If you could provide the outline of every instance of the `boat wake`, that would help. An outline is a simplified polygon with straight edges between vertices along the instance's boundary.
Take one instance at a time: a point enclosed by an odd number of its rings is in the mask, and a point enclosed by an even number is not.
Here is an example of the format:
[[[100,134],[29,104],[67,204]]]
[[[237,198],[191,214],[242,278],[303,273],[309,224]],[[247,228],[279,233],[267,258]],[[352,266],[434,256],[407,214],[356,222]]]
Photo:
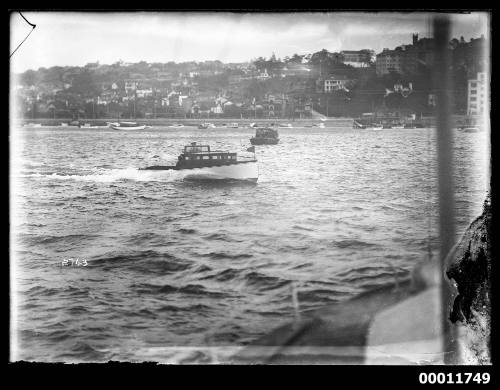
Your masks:
[[[51,180],[71,180],[80,181],[99,182],[103,183],[129,180],[134,181],[152,181],[169,182],[183,179],[183,175],[179,172],[175,171],[163,171],[159,174],[153,171],[138,170],[138,168],[128,167],[129,168],[117,169],[95,169],[90,173],[86,174],[42,173],[35,173],[20,175],[21,178],[35,178]]]
[[[38,172],[32,172],[18,175],[19,178],[37,179],[46,180],[78,181],[89,182],[105,183],[121,181],[154,182],[170,182],[177,181],[200,182],[208,184],[226,184],[243,182],[244,183],[255,184],[255,180],[235,179],[224,178],[217,175],[195,172],[191,172],[195,170],[180,171],[174,170],[144,170],[132,167],[122,168],[123,169],[94,168],[88,172],[76,173],[74,170],[65,172],[48,172],[44,173]]]

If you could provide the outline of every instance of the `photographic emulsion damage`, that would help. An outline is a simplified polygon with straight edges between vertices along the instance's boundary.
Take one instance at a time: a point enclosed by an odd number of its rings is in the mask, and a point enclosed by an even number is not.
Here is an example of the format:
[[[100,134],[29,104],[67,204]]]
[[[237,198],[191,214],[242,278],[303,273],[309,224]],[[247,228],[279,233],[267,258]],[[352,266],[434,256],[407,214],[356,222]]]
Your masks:
[[[171,364],[491,365],[491,294],[490,87],[491,67],[490,12],[371,12],[367,11],[295,12],[148,12],[23,11],[10,13],[10,361],[57,363],[153,362]],[[431,383],[441,377],[420,375],[420,383]]]

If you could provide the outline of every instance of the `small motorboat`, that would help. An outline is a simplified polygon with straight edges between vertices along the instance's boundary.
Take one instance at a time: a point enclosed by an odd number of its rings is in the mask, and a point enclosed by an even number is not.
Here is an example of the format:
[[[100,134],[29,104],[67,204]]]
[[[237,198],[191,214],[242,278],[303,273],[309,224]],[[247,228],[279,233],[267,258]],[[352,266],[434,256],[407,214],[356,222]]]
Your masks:
[[[238,128],[238,123],[230,123],[228,126],[227,124],[227,128]]]
[[[135,130],[143,130],[147,128],[149,126],[145,125],[141,125],[135,122],[109,122],[109,127],[115,130],[128,130],[126,131]]]
[[[179,171],[185,174],[184,179],[202,180],[223,179],[257,181],[259,172],[256,158],[251,159],[241,160],[237,160],[237,153],[231,152],[211,150],[209,145],[203,145],[192,142],[191,144],[184,147],[184,151],[179,155],[176,165],[168,166],[151,166],[139,169],[142,171],[150,171],[158,175],[162,175],[169,171]]]
[[[201,129],[215,128],[216,126],[212,123],[203,123],[199,125],[198,128]]]
[[[108,128],[108,125],[104,123],[103,124],[99,123],[95,124],[87,123],[85,123],[79,127],[84,128],[90,128],[94,129],[99,128]]]
[[[278,127],[283,128],[292,128],[292,124],[288,123],[286,124],[279,124]]]
[[[325,128],[325,124],[322,122],[319,123],[315,124],[314,123],[313,127],[321,128]]]
[[[257,128],[255,136],[250,139],[251,145],[273,145],[278,144],[279,140],[278,131],[274,129],[267,127],[263,127],[261,128]]]
[[[40,123],[27,123],[23,125],[23,127],[32,128],[37,128],[42,127],[42,124]]]

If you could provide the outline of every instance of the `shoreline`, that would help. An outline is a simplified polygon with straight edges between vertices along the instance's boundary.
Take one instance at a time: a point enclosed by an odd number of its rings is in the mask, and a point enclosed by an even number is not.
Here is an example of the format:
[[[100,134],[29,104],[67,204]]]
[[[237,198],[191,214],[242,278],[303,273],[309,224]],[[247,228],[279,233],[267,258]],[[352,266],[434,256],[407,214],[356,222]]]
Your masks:
[[[251,123],[256,123],[261,126],[267,126],[272,123],[283,124],[291,123],[293,127],[305,127],[324,123],[325,127],[352,127],[356,118],[346,117],[331,118],[323,119],[325,120],[309,118],[284,119],[276,118],[243,118],[245,119],[237,118],[178,118],[153,118],[131,119],[122,118],[121,121],[132,121],[153,126],[169,126],[175,124],[179,124],[197,126],[203,123],[226,124],[236,123],[239,125],[247,125]],[[64,122],[65,124],[75,120],[68,118],[60,118],[52,119],[48,118],[20,119],[13,119],[13,124],[22,126],[29,123],[35,123],[47,126],[53,125],[57,126]],[[117,118],[95,118],[93,119],[80,119],[80,124],[102,124],[108,122],[116,122]],[[460,115],[456,114],[451,116],[451,122],[452,126],[459,126],[467,119],[472,118],[465,115]],[[417,121],[427,127],[436,125],[436,117],[424,117]]]

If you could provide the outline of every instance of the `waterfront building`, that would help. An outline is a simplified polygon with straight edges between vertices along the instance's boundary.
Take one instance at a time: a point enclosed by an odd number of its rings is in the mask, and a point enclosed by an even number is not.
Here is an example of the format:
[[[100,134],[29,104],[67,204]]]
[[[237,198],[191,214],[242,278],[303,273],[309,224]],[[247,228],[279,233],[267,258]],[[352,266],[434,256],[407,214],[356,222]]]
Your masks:
[[[467,110],[467,115],[473,116],[476,115],[482,115],[486,110],[486,106],[488,102],[487,92],[486,73],[482,72],[477,72],[477,78],[472,80],[468,80]]]

